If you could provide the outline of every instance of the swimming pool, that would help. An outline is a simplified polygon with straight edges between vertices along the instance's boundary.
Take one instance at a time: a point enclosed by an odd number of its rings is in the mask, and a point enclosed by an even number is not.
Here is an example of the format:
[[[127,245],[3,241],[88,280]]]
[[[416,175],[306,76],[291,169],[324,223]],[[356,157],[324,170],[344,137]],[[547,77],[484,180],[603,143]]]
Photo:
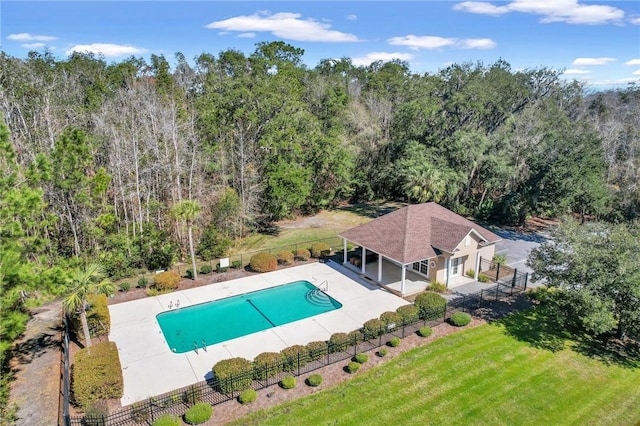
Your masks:
[[[295,282],[244,294],[160,313],[156,317],[169,348],[176,353],[183,353],[267,329],[341,308],[343,305],[307,281],[297,281]]]

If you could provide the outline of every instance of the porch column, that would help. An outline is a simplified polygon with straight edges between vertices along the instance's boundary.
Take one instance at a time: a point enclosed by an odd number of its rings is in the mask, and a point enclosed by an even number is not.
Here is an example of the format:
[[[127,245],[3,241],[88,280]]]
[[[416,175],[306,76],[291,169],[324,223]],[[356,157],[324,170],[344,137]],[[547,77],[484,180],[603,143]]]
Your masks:
[[[446,258],[445,261],[445,284],[448,289],[449,286],[450,266],[450,258]]]
[[[480,264],[480,259],[481,257],[479,252],[476,252],[476,259],[474,273],[474,280],[476,281],[478,280]]]
[[[346,264],[347,262],[347,242],[346,238],[343,238],[343,264]]]
[[[405,293],[405,288],[406,270],[406,265],[403,264],[402,266],[401,273],[401,294],[404,295]]]
[[[361,246],[362,250],[361,269],[361,273],[364,275],[365,274],[366,260],[366,249],[363,245],[362,248]]]
[[[382,282],[382,255],[378,253],[378,282]]]

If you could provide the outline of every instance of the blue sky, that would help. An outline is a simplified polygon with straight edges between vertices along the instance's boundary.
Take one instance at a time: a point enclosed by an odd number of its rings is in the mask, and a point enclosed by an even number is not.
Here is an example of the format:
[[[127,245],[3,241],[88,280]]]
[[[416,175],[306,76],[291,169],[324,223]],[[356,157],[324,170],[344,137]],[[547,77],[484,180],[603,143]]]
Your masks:
[[[57,58],[64,58],[73,51],[90,51],[103,55],[108,62],[117,61],[132,55],[148,58],[152,54],[164,54],[171,62],[175,52],[181,52],[190,60],[204,52],[216,55],[229,48],[251,54],[257,42],[281,40],[305,50],[304,61],[310,67],[317,65],[321,59],[350,57],[355,65],[367,65],[374,60],[402,59],[409,63],[412,71],[434,73],[452,63],[482,61],[486,66],[501,58],[509,62],[514,70],[543,67],[565,70],[565,78],[583,80],[592,87],[623,87],[633,81],[640,83],[640,1],[517,0],[499,1],[287,1],[195,1],[189,2],[155,1],[19,1],[3,0],[0,4],[0,49],[12,56],[25,58],[29,50],[50,49]]]

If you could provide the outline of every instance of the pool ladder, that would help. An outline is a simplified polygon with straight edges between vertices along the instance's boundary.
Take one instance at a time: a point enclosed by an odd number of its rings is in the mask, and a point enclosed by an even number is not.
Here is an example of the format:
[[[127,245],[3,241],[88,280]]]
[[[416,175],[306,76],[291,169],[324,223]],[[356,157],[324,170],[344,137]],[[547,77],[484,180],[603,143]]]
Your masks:
[[[206,343],[204,339],[202,339],[202,348],[206,353],[207,351],[207,347]],[[198,353],[198,344],[195,340],[194,342],[194,350],[197,355]]]

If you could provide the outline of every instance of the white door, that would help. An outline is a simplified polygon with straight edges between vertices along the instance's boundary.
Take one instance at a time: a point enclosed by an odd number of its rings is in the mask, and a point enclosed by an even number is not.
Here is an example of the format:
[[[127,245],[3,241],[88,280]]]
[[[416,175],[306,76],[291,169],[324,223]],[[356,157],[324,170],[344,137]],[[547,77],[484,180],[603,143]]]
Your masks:
[[[460,271],[462,268],[462,263],[460,258],[453,258],[455,259],[451,259],[451,275],[449,276],[453,277],[460,276]]]

